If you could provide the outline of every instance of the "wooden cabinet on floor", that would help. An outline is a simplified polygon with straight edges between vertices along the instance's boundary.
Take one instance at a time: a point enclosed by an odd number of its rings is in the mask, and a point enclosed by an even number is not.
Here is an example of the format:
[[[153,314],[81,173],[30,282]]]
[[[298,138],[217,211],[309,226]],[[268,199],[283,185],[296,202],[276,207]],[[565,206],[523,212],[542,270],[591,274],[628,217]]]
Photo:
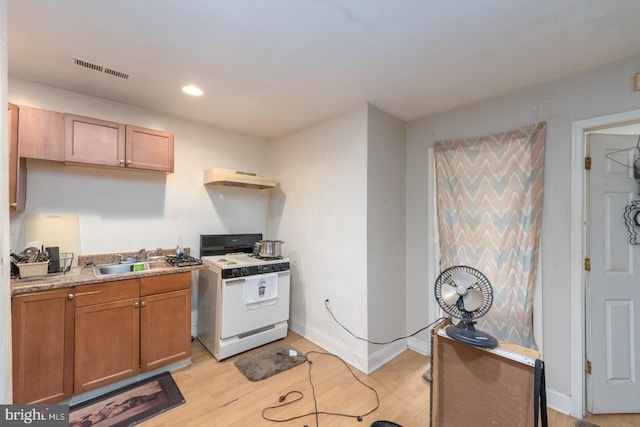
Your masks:
[[[20,211],[24,210],[26,201],[26,159],[19,156],[18,134],[19,118],[19,109],[17,105],[8,103],[9,155],[9,205],[11,210],[16,210]]]
[[[74,393],[80,393],[138,374],[139,367],[139,279],[131,279],[79,287],[77,290],[75,316],[75,332]]]
[[[141,278],[141,284],[140,345],[141,371],[149,371],[170,363],[185,359],[191,355],[191,289],[190,272],[170,275]]]
[[[190,331],[191,325],[190,272],[115,281],[78,288],[75,313],[75,344],[74,393],[80,393],[166,365],[189,357],[191,353]]]
[[[20,157],[34,159],[58,161],[64,161],[64,140],[65,136],[64,117],[63,113],[25,106],[19,106],[19,127],[18,135],[19,153]]]
[[[72,396],[186,359],[191,356],[191,272],[178,273],[84,285],[60,290],[19,295],[12,298],[13,370],[13,383],[14,403],[33,404],[61,402]]]
[[[69,288],[62,290],[48,291],[31,294],[19,295],[12,298],[13,400],[17,404],[41,404],[57,402],[70,398],[73,391],[73,354],[74,332],[74,288]]]
[[[67,114],[65,121],[65,161],[75,163],[163,172],[173,172],[174,158],[174,135],[171,133],[75,115]]]

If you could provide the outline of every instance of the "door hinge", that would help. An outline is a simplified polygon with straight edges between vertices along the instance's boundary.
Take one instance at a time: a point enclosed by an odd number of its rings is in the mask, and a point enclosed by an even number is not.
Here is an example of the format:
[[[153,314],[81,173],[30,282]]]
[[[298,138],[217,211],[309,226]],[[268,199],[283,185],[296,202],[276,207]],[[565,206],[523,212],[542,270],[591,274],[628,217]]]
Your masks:
[[[591,170],[592,157],[585,157],[584,164],[585,171],[586,170]]]
[[[591,269],[590,258],[585,258],[584,261],[584,267],[585,271],[590,271]]]
[[[592,373],[592,366],[591,361],[587,360],[585,362],[585,370],[588,375],[591,375]]]

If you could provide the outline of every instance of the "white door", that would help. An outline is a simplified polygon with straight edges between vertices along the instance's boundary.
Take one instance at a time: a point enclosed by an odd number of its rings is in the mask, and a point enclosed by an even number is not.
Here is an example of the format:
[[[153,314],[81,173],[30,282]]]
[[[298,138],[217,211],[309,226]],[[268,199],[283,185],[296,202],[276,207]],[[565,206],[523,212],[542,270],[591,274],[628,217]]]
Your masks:
[[[625,150],[636,146],[637,136],[590,134],[588,140],[587,150],[592,160],[592,169],[587,175],[588,190],[587,201],[589,255],[591,262],[591,271],[587,274],[586,301],[586,357],[591,363],[591,374],[587,376],[587,410],[592,413],[640,413],[640,288],[640,245],[630,245],[630,235],[624,221],[625,208],[633,200],[640,199],[640,185],[633,180],[633,171],[627,166],[632,164],[635,149]],[[639,236],[640,241],[640,227],[634,227]]]

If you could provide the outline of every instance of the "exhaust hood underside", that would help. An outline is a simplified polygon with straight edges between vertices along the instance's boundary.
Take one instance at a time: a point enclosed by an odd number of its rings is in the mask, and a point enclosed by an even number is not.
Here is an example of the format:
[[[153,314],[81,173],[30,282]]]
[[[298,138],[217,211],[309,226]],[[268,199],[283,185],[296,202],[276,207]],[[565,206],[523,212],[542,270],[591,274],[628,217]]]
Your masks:
[[[276,182],[273,178],[259,175],[254,173],[220,168],[213,168],[204,171],[204,184],[230,186],[259,189],[267,189],[275,187]]]

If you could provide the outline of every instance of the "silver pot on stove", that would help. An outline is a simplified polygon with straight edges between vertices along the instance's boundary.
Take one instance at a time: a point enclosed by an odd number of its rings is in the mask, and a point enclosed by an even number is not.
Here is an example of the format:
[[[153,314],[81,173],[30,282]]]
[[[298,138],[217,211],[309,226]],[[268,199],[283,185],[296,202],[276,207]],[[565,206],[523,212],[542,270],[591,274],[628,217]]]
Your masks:
[[[278,240],[262,240],[254,243],[254,253],[258,253],[257,254],[262,257],[273,258],[281,257],[281,245],[285,242]]]

